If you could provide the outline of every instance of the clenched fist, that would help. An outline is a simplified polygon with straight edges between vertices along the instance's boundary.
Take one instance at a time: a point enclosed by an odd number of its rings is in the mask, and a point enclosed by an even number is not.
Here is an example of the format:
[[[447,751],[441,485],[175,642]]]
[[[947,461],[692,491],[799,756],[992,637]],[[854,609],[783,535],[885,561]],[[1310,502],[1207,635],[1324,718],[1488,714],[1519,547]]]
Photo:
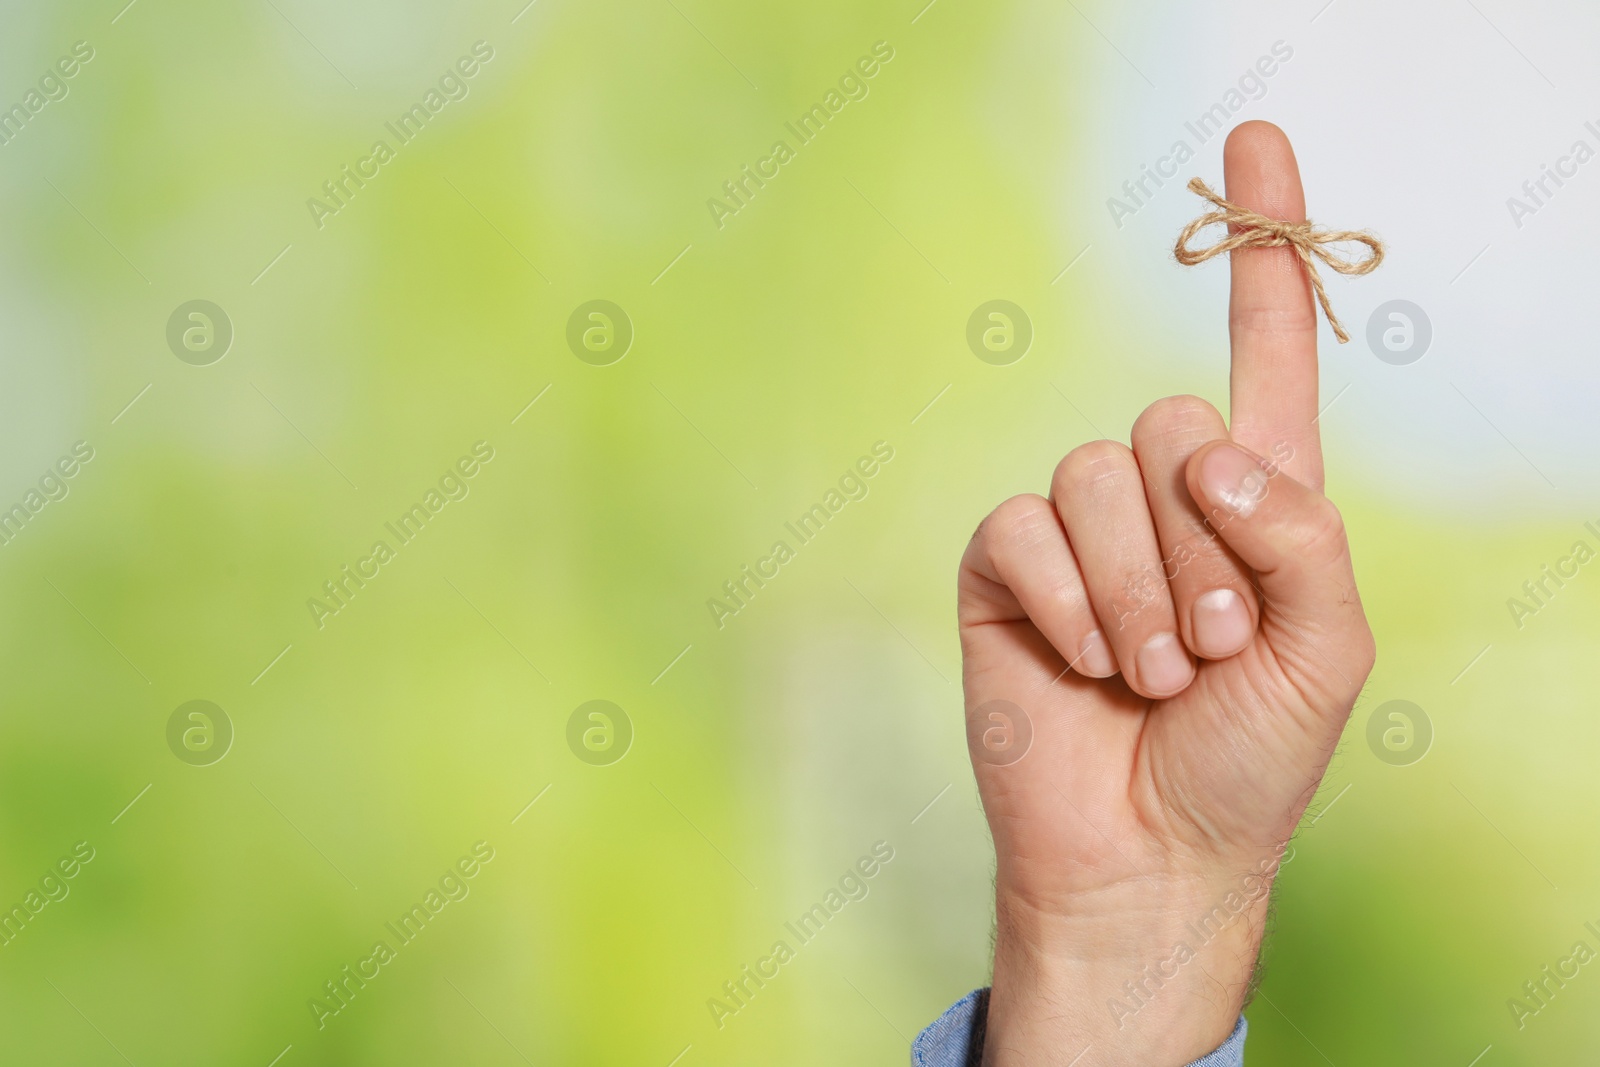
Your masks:
[[[1375,657],[1339,513],[1325,496],[1318,426],[1317,326],[1307,275],[1291,248],[1245,248],[1231,254],[1231,426],[1203,399],[1175,396],[1153,403],[1132,426],[1131,447],[1105,440],[1077,447],[1056,466],[1048,495],[1008,499],[983,521],[960,563],[959,602],[968,738],[997,856],[997,941],[984,1064],[1179,1067],[1217,1047],[1230,1034],[1250,987],[1278,857],[1318,784]],[[1293,149],[1277,127],[1256,121],[1233,130],[1224,149],[1227,198],[1264,215],[1297,222],[1306,215]]]

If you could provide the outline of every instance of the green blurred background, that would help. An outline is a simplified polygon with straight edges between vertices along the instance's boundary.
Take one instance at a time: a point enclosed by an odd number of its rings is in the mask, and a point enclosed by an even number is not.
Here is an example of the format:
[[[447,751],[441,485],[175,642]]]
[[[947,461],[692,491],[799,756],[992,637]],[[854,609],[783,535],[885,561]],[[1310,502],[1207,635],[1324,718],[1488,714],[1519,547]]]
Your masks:
[[[1346,512],[1381,661],[1283,875],[1264,992],[1251,1009],[1251,1063],[1570,1063],[1600,1042],[1600,977],[1576,977],[1519,1030],[1505,1003],[1599,924],[1595,578],[1582,571],[1519,629],[1506,604],[1600,520],[1593,473],[1591,328],[1562,296],[1593,276],[1579,237],[1593,191],[1567,191],[1523,231],[1501,203],[1583,129],[1577,44],[1594,19],[1572,5],[1395,12],[1344,4],[900,3],[753,6],[697,0],[349,4],[75,1],[7,11],[0,107],[19,102],[78,40],[94,53],[0,150],[4,210],[0,508],[11,507],[79,440],[94,454],[0,551],[0,903],[22,903],[78,841],[95,853],[0,951],[4,1062],[35,1064],[900,1064],[914,1033],[987,975],[992,859],[962,740],[954,567],[972,527],[1000,499],[1042,486],[1074,444],[1125,430],[1149,400],[1183,391],[1226,403],[1225,268],[1180,271],[1169,243],[1198,205],[1180,187],[1190,173],[1220,179],[1219,138],[1120,228],[1105,203],[1281,39],[1296,55],[1235,118],[1274,118],[1296,139],[1316,218],[1384,232],[1394,259],[1373,278],[1332,286],[1355,341],[1323,348],[1330,492]],[[737,1014],[718,1025],[706,1006],[879,841],[895,858]],[[894,455],[827,527],[721,628],[706,606],[879,441]],[[494,859],[331,1018],[308,1006],[481,840]],[[1368,314],[1390,298],[1418,301],[1434,322],[1428,359],[1393,367],[1365,344]],[[1034,333],[1025,356],[997,367],[968,349],[967,317],[993,298],[1022,306]],[[634,336],[620,361],[594,366],[568,347],[568,317],[597,298],[623,308]],[[1368,715],[1390,699],[1412,700],[1431,721],[1432,747],[1388,763],[1365,741]],[[385,531],[481,440],[494,455],[407,546]],[[189,300],[213,301],[232,324],[231,346],[181,359],[167,343],[168,318]],[[387,128],[481,40],[493,54],[403,147]],[[191,699],[220,706],[234,734],[223,758],[168,745],[168,720]],[[893,53],[809,145],[785,129],[877,46]],[[633,736],[620,761],[569,744],[569,719],[591,699],[619,706]],[[306,603],[382,537],[398,553],[320,629]],[[782,138],[796,154],[720,228],[706,202]],[[396,155],[318,227],[306,203],[381,138]]]

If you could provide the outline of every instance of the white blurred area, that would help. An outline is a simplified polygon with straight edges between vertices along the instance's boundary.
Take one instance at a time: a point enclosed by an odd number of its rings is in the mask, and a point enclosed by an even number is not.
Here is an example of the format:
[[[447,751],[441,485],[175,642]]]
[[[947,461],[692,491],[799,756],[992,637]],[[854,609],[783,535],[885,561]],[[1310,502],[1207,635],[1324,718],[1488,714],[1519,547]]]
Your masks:
[[[1297,150],[1312,220],[1334,229],[1372,229],[1387,242],[1388,260],[1366,278],[1329,277],[1330,298],[1353,339],[1341,347],[1323,324],[1322,365],[1324,428],[1335,479],[1365,483],[1382,497],[1497,522],[1579,514],[1600,484],[1600,379],[1593,295],[1600,282],[1600,158],[1590,160],[1536,205],[1522,187],[1583,142],[1600,157],[1600,101],[1591,45],[1600,38],[1600,9],[1573,0],[1374,3],[1366,0],[1298,0],[1292,3],[1118,5],[1081,2],[1063,17],[1081,30],[1069,48],[1072,62],[1091,63],[1104,94],[1066,104],[1088,139],[1075,138],[1057,231],[1064,253],[1092,245],[1082,264],[1127,296],[1124,335],[1130,346],[1211,372],[1226,351],[1226,265],[1179,268],[1169,255],[1173,238],[1203,204],[1182,186],[1195,174],[1222,189],[1221,136],[1201,145],[1186,125],[1215,103],[1279,41],[1294,52],[1231,120],[1267,119],[1285,128]],[[1380,303],[1412,300],[1432,319],[1433,342],[1421,361],[1398,367],[1376,359],[1365,338],[1368,319]],[[1119,230],[1106,202],[1182,139],[1199,149]],[[1513,195],[1538,211],[1516,222],[1507,204]],[[1067,69],[1061,75],[1080,94],[1084,72]]]

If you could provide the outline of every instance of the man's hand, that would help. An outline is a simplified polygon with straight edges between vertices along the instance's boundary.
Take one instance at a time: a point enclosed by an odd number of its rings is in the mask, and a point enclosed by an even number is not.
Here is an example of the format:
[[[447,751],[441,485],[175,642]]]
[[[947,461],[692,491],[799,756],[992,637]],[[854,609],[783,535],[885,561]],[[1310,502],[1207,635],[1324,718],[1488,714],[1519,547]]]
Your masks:
[[[1249,990],[1279,856],[1321,778],[1374,659],[1374,644],[1358,597],[1340,514],[1322,494],[1315,315],[1306,273],[1290,247],[1234,251],[1231,266],[1231,429],[1212,406],[1194,397],[1171,397],[1150,406],[1132,427],[1132,448],[1105,440],[1075,448],[1056,468],[1049,498],[1029,494],[1006,501],[982,522],[960,565],[959,606],[968,733],[974,768],[997,853],[997,943],[984,1064],[1182,1067],[1227,1038]],[[1304,197],[1292,148],[1276,126],[1254,121],[1233,130],[1224,149],[1228,199],[1273,218],[1304,220]]]

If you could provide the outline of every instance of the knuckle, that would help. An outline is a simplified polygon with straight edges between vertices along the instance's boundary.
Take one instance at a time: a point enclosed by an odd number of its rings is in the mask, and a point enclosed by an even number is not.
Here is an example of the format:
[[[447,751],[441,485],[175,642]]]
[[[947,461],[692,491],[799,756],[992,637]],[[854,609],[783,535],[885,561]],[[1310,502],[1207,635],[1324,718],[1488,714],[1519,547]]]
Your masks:
[[[1296,339],[1303,343],[1306,338],[1315,338],[1317,328],[1313,305],[1309,302],[1294,301],[1290,307],[1269,303],[1241,303],[1231,307],[1229,319],[1230,332],[1282,342],[1286,339]]]
[[[1348,541],[1343,517],[1336,505],[1326,498],[1318,496],[1299,519],[1294,528],[1294,540],[1304,558],[1320,562],[1341,557],[1348,551]]]
[[[1028,544],[1055,530],[1059,522],[1049,501],[1036,494],[1019,494],[1002,502],[983,520],[974,536],[974,540],[985,539],[1001,544]]]
[[[1208,401],[1194,395],[1182,394],[1159,399],[1148,406],[1135,422],[1133,432],[1136,448],[1139,441],[1202,428],[1209,430],[1222,422],[1220,414]]]
[[[1073,449],[1058,463],[1051,483],[1059,500],[1064,491],[1077,487],[1093,486],[1108,480],[1121,480],[1137,474],[1138,468],[1132,450],[1119,442],[1108,440],[1099,440],[1086,443]]]

